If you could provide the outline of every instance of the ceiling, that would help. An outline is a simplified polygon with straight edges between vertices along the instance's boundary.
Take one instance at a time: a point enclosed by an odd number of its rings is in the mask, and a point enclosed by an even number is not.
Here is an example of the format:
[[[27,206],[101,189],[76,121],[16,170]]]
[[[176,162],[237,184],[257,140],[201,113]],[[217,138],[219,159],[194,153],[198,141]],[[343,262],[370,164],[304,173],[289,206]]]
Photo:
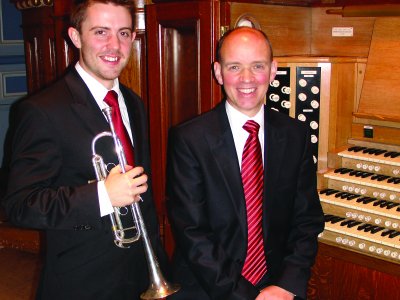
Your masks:
[[[298,6],[328,7],[336,6],[337,7],[343,6],[362,5],[390,4],[400,4],[400,0],[262,0],[262,3],[267,4],[291,5]]]

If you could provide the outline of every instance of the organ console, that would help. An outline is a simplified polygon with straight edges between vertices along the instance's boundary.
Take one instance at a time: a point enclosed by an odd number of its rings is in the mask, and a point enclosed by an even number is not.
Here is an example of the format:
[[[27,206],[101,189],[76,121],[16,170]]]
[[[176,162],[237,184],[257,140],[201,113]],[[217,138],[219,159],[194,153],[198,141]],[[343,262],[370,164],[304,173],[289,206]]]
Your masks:
[[[323,175],[327,180],[327,188],[323,188],[319,192],[321,202],[325,215],[325,231],[319,235],[320,240],[326,243],[385,260],[400,264],[400,147],[396,146],[373,143],[365,143],[358,141],[354,141],[353,145],[337,153],[339,166],[327,172]]]

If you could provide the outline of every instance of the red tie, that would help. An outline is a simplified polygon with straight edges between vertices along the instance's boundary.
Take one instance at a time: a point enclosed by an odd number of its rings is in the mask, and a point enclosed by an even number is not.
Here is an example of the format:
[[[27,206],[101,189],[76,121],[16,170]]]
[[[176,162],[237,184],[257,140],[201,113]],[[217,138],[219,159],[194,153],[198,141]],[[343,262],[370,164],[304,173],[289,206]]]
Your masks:
[[[258,138],[259,124],[249,119],[242,128],[249,132],[249,136],[245,144],[242,157],[242,169],[241,169],[244,192],[246,203],[248,231],[248,241],[246,258],[242,272],[243,276],[255,286],[267,271],[262,234],[262,213],[263,191],[263,169],[261,148],[260,143]]]
[[[122,145],[127,162],[127,164],[133,166],[134,164],[134,156],[132,144],[130,138],[122,120],[121,114],[118,103],[118,96],[116,92],[112,90],[109,90],[104,99],[104,102],[108,104],[112,109],[112,118],[115,131],[116,134],[120,140]]]

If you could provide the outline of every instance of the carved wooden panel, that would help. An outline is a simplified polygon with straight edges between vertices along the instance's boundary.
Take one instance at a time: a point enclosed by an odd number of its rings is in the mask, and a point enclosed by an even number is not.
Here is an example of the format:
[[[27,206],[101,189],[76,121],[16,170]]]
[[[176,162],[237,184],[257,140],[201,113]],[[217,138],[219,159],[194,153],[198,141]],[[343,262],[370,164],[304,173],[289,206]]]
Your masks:
[[[159,214],[164,220],[164,241],[168,252],[172,251],[173,245],[168,223],[165,217],[165,189],[166,155],[168,128],[173,125],[195,116],[212,108],[216,102],[220,101],[220,88],[213,79],[212,66],[216,43],[219,33],[219,3],[204,1],[199,2],[162,3],[148,6],[146,12],[148,68],[148,87],[151,149],[154,196]]]
[[[45,85],[51,82],[56,76],[56,60],[55,47],[54,24],[52,16],[52,7],[47,6],[36,9],[28,9],[22,11],[22,23],[25,47],[26,65],[28,84],[28,93],[34,92]]]

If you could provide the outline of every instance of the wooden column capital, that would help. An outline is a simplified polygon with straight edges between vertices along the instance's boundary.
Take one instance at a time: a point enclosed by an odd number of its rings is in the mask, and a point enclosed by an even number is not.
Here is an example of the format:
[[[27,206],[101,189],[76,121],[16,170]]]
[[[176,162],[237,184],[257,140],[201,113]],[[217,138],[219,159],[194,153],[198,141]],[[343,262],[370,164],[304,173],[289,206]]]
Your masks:
[[[42,7],[45,6],[53,6],[53,0],[11,0],[11,2],[15,4],[16,8],[19,10],[29,9]]]

